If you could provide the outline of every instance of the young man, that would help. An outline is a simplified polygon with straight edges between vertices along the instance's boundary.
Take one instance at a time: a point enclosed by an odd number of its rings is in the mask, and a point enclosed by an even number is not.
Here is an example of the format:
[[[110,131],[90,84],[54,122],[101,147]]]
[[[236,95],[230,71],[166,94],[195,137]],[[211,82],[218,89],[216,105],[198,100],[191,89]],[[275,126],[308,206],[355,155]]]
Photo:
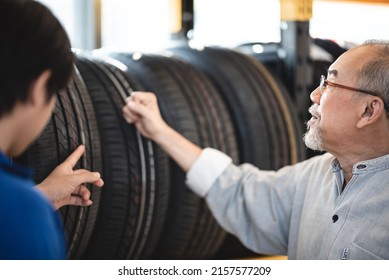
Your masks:
[[[64,230],[52,203],[57,207],[67,204],[90,205],[89,195],[83,183],[94,183],[99,186],[103,184],[99,174],[83,170],[73,171],[73,167],[82,154],[84,148],[80,147],[39,186],[43,192],[34,187],[29,170],[12,162],[12,158],[21,154],[38,136],[50,118],[56,100],[55,93],[66,86],[72,74],[73,68],[73,56],[68,38],[62,26],[49,10],[38,2],[26,0],[0,0],[0,32],[2,42],[0,48],[0,211],[0,259],[66,259],[66,249]],[[76,201],[70,197],[72,192],[77,192],[81,197]]]
[[[259,253],[272,255],[287,254],[290,259],[389,259],[389,111],[389,42],[370,41],[343,54],[329,68],[327,77],[323,76],[319,87],[309,95],[313,103],[309,111],[312,115],[304,139],[307,146],[313,149],[329,152],[294,165],[285,167],[276,172],[260,170],[249,164],[235,166],[227,155],[210,148],[203,149],[191,143],[172,129],[162,120],[155,97],[152,93],[137,93],[129,97],[123,111],[124,116],[129,123],[134,123],[141,133],[158,143],[187,173],[187,184],[195,192],[205,198],[215,217],[224,228],[238,237],[246,246]]]

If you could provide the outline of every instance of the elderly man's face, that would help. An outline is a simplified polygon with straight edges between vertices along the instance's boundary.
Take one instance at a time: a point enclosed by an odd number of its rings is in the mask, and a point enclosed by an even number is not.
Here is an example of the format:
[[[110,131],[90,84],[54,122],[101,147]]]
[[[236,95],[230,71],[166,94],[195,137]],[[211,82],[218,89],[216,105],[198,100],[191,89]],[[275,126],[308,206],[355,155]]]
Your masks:
[[[361,114],[360,109],[361,101],[360,94],[346,89],[330,86],[328,86],[321,91],[319,87],[312,92],[310,96],[313,104],[309,110],[312,116],[307,125],[308,130],[304,137],[305,144],[310,148],[314,150],[334,152],[341,151],[347,151],[350,145],[350,141],[354,140],[357,135],[356,123]],[[329,68],[327,77],[328,81],[352,87],[356,87],[358,76],[357,74],[364,61],[369,58],[369,47],[363,46],[348,51],[338,58]]]

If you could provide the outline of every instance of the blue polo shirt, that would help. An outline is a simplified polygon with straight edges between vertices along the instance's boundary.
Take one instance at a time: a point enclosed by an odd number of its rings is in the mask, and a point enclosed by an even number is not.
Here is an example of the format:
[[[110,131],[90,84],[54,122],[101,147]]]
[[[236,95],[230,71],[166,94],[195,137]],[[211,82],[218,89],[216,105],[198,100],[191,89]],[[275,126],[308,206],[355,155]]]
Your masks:
[[[58,215],[44,195],[34,188],[34,182],[30,179],[32,173],[30,169],[14,163],[6,156],[0,152],[0,259],[7,259],[11,260],[22,259],[26,260],[33,259],[66,259],[66,248],[63,225]]]

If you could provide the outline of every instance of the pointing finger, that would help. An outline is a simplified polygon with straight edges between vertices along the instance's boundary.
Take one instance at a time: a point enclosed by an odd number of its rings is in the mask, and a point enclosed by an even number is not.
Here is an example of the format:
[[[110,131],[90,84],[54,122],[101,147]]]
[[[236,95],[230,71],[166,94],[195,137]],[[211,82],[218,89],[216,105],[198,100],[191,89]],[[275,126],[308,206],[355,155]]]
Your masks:
[[[83,145],[79,145],[76,150],[71,153],[65,161],[66,162],[70,164],[72,168],[76,165],[78,161],[81,157],[83,154],[85,150],[85,146]]]

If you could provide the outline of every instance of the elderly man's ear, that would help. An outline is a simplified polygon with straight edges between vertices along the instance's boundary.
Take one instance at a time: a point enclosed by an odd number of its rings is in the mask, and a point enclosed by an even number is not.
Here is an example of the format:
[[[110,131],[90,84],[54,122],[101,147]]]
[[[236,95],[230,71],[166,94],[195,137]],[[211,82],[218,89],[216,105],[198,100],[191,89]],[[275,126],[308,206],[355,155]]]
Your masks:
[[[366,126],[370,125],[376,122],[383,116],[385,116],[385,108],[382,99],[378,98],[372,98],[374,99],[370,99],[366,102],[362,108],[361,112],[362,112],[361,116],[357,123],[357,128],[361,129],[362,128]]]

